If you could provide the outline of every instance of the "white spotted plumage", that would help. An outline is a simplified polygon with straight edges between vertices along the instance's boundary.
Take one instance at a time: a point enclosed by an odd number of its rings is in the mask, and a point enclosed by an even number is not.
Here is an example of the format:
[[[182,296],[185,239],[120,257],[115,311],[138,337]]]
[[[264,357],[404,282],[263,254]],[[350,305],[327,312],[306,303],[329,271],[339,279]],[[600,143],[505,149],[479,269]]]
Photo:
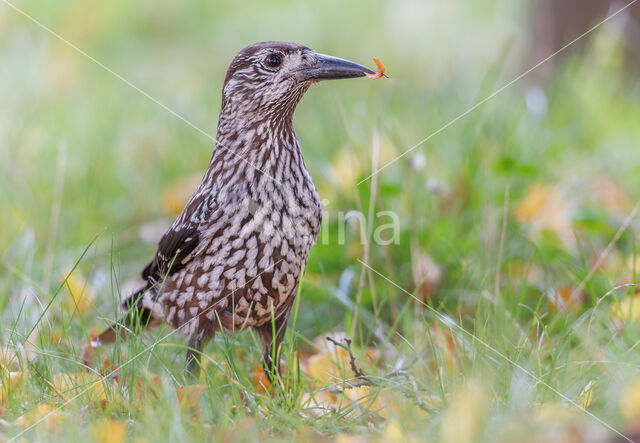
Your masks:
[[[295,106],[306,90],[309,84],[293,85],[257,68],[265,50],[246,55],[240,54],[232,64],[243,66],[229,75],[225,83],[215,151],[202,181],[182,213],[175,221],[166,236],[178,235],[187,227],[195,232],[184,239],[198,238],[197,246],[186,256],[180,258],[181,268],[175,272],[168,272],[164,279],[142,295],[142,306],[186,335],[211,336],[222,327],[226,332],[248,326],[259,327],[271,319],[286,315],[296,294],[301,272],[320,229],[321,211],[319,197],[304,164],[302,153],[291,120]],[[314,52],[302,46],[297,46],[288,54],[292,63],[313,62]],[[159,249],[158,255],[166,262],[173,259]]]

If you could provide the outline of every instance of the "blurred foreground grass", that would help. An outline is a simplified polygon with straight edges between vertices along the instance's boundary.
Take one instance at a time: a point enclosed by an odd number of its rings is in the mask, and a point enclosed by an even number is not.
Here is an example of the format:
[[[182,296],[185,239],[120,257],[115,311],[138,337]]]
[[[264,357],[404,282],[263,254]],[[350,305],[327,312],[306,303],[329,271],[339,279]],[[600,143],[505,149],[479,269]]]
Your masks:
[[[636,282],[638,219],[624,223],[640,196],[640,83],[621,69],[622,46],[609,26],[602,27],[581,53],[574,52],[541,90],[528,76],[381,172],[375,181],[358,182],[371,174],[373,133],[380,133],[379,163],[383,165],[434,132],[530,66],[526,3],[493,0],[481,2],[326,2],[312,8],[291,1],[207,4],[199,2],[18,2],[18,6],[205,131],[214,135],[224,72],[233,55],[246,44],[267,39],[295,40],[322,52],[366,63],[375,55],[385,63],[391,78],[385,81],[335,82],[314,87],[299,106],[295,121],[307,165],[325,203],[324,231],[310,258],[295,322],[286,341],[286,396],[265,391],[255,369],[261,353],[251,333],[219,338],[205,350],[210,357],[200,386],[183,386],[184,341],[162,329],[105,349],[96,366],[104,380],[85,370],[77,353],[82,341],[117,316],[119,299],[135,286],[138,272],[152,255],[157,239],[183,205],[209,161],[213,142],[0,2],[0,272],[0,440],[25,432],[26,438],[105,441],[219,439],[361,437],[385,440],[495,441],[602,440],[618,437],[608,426],[628,435],[639,435],[640,409],[640,300],[631,284]],[[363,247],[357,225],[343,223],[338,214],[356,209],[368,214],[372,183],[376,183],[376,211],[390,210],[399,215],[399,244]],[[356,362],[377,386],[355,387],[347,353],[323,339],[345,334],[352,339]],[[389,221],[373,219],[374,229]]]

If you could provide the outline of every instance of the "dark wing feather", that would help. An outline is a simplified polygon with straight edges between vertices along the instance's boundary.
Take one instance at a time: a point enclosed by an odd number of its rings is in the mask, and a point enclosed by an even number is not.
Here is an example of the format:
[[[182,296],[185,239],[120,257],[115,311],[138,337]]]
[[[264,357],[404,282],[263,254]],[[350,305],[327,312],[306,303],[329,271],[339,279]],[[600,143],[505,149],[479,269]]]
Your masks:
[[[157,285],[170,275],[182,269],[192,259],[192,255],[201,240],[200,229],[210,216],[213,199],[209,196],[190,201],[172,228],[163,235],[159,242],[157,251],[155,256],[143,270],[141,274],[145,281],[145,285],[125,300],[123,304],[126,309],[130,309],[134,306],[142,310],[142,298],[146,292],[157,292]],[[198,221],[179,224],[181,220],[190,220],[192,215]]]
[[[157,281],[163,279],[168,275],[176,272],[183,268],[188,262],[191,254],[197,246],[200,240],[200,236],[197,225],[188,225],[177,230],[172,229],[164,234],[159,243],[156,255],[143,271],[141,276],[146,280],[153,279]]]

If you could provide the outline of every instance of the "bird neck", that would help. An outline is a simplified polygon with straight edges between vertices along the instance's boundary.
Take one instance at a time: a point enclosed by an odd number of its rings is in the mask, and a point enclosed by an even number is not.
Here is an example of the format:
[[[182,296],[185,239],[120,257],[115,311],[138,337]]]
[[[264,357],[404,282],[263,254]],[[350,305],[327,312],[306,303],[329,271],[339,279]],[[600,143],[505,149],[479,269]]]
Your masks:
[[[280,183],[288,180],[292,177],[297,180],[307,176],[299,143],[292,122],[292,113],[266,113],[260,119],[254,114],[237,115],[239,113],[226,113],[224,107],[219,120],[215,148],[207,175],[214,181],[218,175],[223,176],[222,171],[235,170],[239,178],[243,178],[249,181],[261,182],[265,176]]]

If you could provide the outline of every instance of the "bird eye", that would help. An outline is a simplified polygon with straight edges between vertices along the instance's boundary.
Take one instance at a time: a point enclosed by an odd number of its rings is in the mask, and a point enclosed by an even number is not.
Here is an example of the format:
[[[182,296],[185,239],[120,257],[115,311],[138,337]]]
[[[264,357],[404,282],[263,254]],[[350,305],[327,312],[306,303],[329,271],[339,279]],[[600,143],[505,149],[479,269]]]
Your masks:
[[[265,61],[267,66],[274,68],[278,67],[282,62],[282,57],[278,54],[273,53],[275,54],[270,54],[267,56]]]

